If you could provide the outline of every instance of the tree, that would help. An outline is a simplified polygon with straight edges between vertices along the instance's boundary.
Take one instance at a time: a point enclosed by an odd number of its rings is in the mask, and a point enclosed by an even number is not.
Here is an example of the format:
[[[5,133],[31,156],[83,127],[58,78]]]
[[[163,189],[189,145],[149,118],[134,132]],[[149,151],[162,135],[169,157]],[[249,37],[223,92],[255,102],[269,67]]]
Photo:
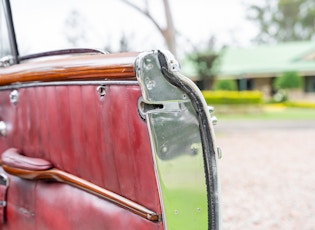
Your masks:
[[[281,42],[292,41],[309,40],[315,38],[315,0],[268,0],[266,1],[260,1],[260,5],[257,4],[248,6],[248,19],[257,24],[260,30],[259,34],[256,36],[255,41],[259,43]]]
[[[302,87],[303,81],[302,83],[302,78],[295,72],[288,72],[284,73],[275,79],[274,84],[273,83],[274,88],[278,90],[281,89],[297,89]]]
[[[86,25],[86,21],[84,17],[76,10],[72,10],[66,19],[65,23],[65,27],[64,29],[67,39],[67,40],[72,46],[77,47],[84,43],[87,40],[86,35],[86,30],[87,32]]]
[[[215,62],[218,56],[218,54],[212,51],[199,51],[201,52],[196,52],[190,55],[190,59],[194,64],[194,66],[200,79],[199,83],[197,83],[198,87],[202,90],[210,88],[212,88],[215,76],[214,72]]]
[[[141,7],[133,3],[128,0],[120,0],[135,9],[144,15],[151,21],[161,34],[163,37],[167,45],[168,49],[172,52],[175,57],[176,55],[176,34],[169,2],[168,0],[162,0],[163,2],[166,21],[166,26],[162,27],[153,16],[149,9],[149,5],[148,0],[144,0],[144,7]]]
[[[275,95],[274,97],[276,101],[285,101],[292,97],[292,94],[294,94],[294,90],[297,89],[301,88],[303,86],[303,82],[301,77],[300,77],[298,73],[294,72],[286,72],[276,78],[274,82],[273,87],[278,91]]]
[[[215,46],[216,40],[214,36],[211,36],[208,40],[208,41],[203,44],[199,44],[199,47],[193,46],[193,51],[189,56],[188,54],[188,58],[193,64],[193,66],[196,71],[196,73],[199,78],[199,82],[196,82],[197,86],[202,90],[207,89],[212,89],[215,78],[216,68],[218,66],[219,62],[219,54],[220,52],[215,51]]]
[[[125,52],[129,51],[129,46],[128,37],[123,33],[120,39],[120,48],[119,52]]]

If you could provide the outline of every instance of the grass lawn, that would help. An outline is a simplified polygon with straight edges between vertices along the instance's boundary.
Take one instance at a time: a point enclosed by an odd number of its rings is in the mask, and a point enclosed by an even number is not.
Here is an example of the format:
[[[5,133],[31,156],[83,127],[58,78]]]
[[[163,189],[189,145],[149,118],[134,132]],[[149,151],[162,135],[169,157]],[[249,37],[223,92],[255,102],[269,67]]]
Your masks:
[[[270,120],[284,120],[282,119],[289,120],[315,120],[315,109],[295,108],[286,107],[268,106],[268,105],[264,107],[260,113],[235,114],[231,113],[232,114],[215,114],[222,119],[251,119]]]

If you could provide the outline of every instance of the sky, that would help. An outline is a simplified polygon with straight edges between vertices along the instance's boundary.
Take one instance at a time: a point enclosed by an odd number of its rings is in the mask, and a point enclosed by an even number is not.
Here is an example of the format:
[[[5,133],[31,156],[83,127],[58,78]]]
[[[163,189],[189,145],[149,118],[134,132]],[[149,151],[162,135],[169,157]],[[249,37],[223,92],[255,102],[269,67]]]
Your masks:
[[[119,48],[119,41],[122,35],[127,36],[129,48],[133,51],[139,51],[157,49],[166,49],[164,41],[159,32],[148,19],[137,11],[118,0],[44,0],[11,0],[14,18],[20,51],[23,54],[45,51],[53,49],[70,47],[65,35],[71,36],[75,34],[84,35],[84,39],[77,41],[79,46],[101,49],[109,47],[114,50]],[[257,32],[255,26],[246,20],[246,13],[244,3],[254,0],[195,0],[191,1],[185,0],[169,0],[176,29],[180,35],[178,41],[181,53],[189,52],[193,46],[203,46],[211,36],[215,36],[217,47],[225,45],[234,46],[248,46]],[[150,9],[154,17],[160,24],[164,24],[164,14],[161,1],[151,0],[149,3]],[[73,10],[80,13],[80,25],[73,29],[65,26],[65,22]],[[130,0],[141,6],[144,0]]]

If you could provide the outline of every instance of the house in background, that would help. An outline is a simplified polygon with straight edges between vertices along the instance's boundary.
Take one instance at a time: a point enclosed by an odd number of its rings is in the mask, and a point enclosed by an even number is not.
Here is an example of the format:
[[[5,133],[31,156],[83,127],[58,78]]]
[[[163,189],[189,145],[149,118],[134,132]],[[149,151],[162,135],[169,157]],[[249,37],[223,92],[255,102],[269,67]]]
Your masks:
[[[285,72],[289,72],[293,71],[298,73],[304,80],[304,88],[301,90],[297,99],[308,100],[306,99],[315,100],[315,42],[309,41],[297,42],[284,43],[273,45],[263,45],[246,48],[227,48],[223,49],[222,54],[219,61],[216,79],[235,79],[237,82],[239,90],[258,90],[262,92],[265,98],[270,98],[274,93],[272,85],[275,78]]]

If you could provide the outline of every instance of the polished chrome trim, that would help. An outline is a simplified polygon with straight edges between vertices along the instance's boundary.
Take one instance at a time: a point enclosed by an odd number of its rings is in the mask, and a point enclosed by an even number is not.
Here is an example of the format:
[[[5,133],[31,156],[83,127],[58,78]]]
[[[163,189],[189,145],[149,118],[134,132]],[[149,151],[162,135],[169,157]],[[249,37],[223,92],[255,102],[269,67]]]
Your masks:
[[[161,179],[159,175],[159,173],[157,161],[156,157],[153,156],[156,155],[157,155],[156,150],[156,149],[153,142],[151,141],[152,157],[154,164],[155,165],[153,165],[157,183],[158,191],[159,192],[161,209],[162,209],[161,217],[163,224],[165,230],[168,230],[168,227],[166,217],[164,200],[162,199],[163,195],[162,192]],[[150,125],[147,125],[147,126],[149,133],[150,140],[154,140],[153,139],[153,133],[152,129]],[[146,115],[146,120],[148,120],[148,115]]]
[[[9,180],[8,176],[4,173],[0,173],[0,185],[5,187],[4,193],[4,197],[2,192],[2,198],[6,199],[5,198],[6,192],[9,185]],[[0,200],[0,207],[3,208],[7,206],[7,202],[4,200]]]
[[[213,114],[215,110],[213,106],[208,106],[208,108],[210,115],[212,124],[215,125],[218,123],[218,120],[216,116],[214,115]]]
[[[165,183],[162,178],[167,178],[160,167],[167,160],[169,164],[170,158],[165,158],[163,153],[168,151],[168,146],[163,144],[167,141],[171,143],[168,134],[172,134],[169,130],[169,124],[165,125],[161,120],[167,121],[168,123],[174,121],[176,126],[176,118],[191,122],[193,128],[199,123],[199,131],[195,139],[191,139],[186,143],[182,145],[183,150],[174,148],[169,148],[175,153],[192,153],[192,157],[199,153],[203,153],[203,159],[205,180],[208,215],[208,220],[207,227],[211,230],[216,230],[220,229],[221,224],[219,188],[217,158],[214,131],[207,105],[198,87],[192,81],[181,74],[179,65],[173,56],[167,52],[155,51],[150,52],[141,53],[136,61],[136,76],[139,82],[142,92],[143,102],[149,105],[155,105],[159,104],[163,105],[163,109],[148,110],[144,110],[149,131],[156,175],[160,196],[164,226],[171,227],[173,221],[169,221],[173,215],[166,215],[166,211],[173,210],[180,212],[168,196],[168,192],[173,188],[167,189],[170,182]],[[179,111],[171,112],[176,102],[179,106]],[[167,171],[169,178],[176,165],[172,162],[172,170]],[[171,101],[171,106],[165,106]],[[185,119],[186,114],[191,119]],[[157,136],[157,132],[163,133]],[[199,144],[200,139],[200,147],[194,144]],[[191,212],[190,208],[185,211]],[[200,209],[199,205],[196,210]],[[186,125],[191,123],[186,122]],[[189,135],[190,139],[193,136]],[[173,155],[167,154],[172,157]]]
[[[144,120],[146,119],[146,114],[144,109],[145,105],[145,104],[143,100],[142,96],[140,97],[139,98],[137,104],[138,108],[138,112],[141,118]]]
[[[10,90],[24,88],[36,87],[51,86],[64,86],[83,85],[139,85],[138,81],[108,81],[104,80],[102,81],[70,81],[50,82],[42,82],[22,83],[18,83],[10,85],[0,86],[0,91],[6,90]]]
[[[100,97],[102,97],[106,95],[106,89],[104,85],[99,85],[96,89],[96,91]]]
[[[38,53],[22,56],[20,57],[20,61],[23,61],[31,59],[47,57],[63,55],[83,54],[88,54],[86,53],[95,54],[110,54],[106,51],[98,50],[99,49],[81,48],[74,48],[70,49],[66,49],[56,50]]]
[[[13,56],[9,55],[5,56],[0,59],[0,67],[7,67],[14,64],[14,60]]]
[[[13,64],[18,64],[19,62],[19,53],[17,44],[16,37],[13,20],[12,15],[11,7],[10,2],[9,0],[3,0],[5,18],[6,18],[7,27],[9,35],[10,44],[11,54],[13,57]]]
[[[8,186],[9,184],[9,180],[7,175],[3,173],[0,173],[0,185]]]
[[[174,70],[172,63],[172,59],[175,57],[167,57],[168,53],[162,52],[160,51],[161,56],[160,62],[166,62],[161,64],[161,69],[164,75],[172,84],[176,85],[184,91],[191,99],[195,103],[194,106],[199,117],[201,134],[203,142],[204,155],[206,159],[205,163],[206,169],[207,185],[209,194],[208,201],[210,205],[209,222],[209,229],[221,229],[221,226],[220,187],[217,146],[216,145],[214,129],[211,117],[211,115],[208,110],[208,106],[201,92],[197,86],[190,79],[186,77],[179,71]],[[210,194],[213,190],[214,194]]]
[[[0,121],[0,135],[2,136],[6,136],[7,132],[7,126],[5,122],[4,121]]]
[[[144,102],[154,104],[158,104],[163,103],[166,101],[178,101],[187,100],[187,96],[182,90],[177,87],[166,81],[161,71],[161,66],[158,59],[158,51],[152,51],[154,52],[141,53],[136,61],[137,76],[136,76],[143,91],[143,96]],[[168,90],[164,90],[166,86]]]

